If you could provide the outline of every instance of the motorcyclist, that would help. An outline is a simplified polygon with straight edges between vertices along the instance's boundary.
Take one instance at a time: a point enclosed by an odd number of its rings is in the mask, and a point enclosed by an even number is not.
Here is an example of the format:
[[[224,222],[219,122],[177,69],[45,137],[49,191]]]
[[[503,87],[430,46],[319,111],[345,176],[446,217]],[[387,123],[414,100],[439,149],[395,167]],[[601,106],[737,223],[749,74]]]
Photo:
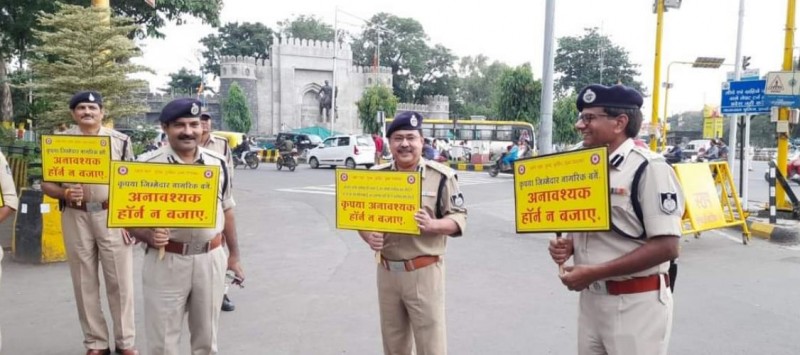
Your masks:
[[[670,164],[676,163],[680,163],[681,162],[683,158],[683,154],[682,149],[680,145],[676,145],[672,147],[664,154],[664,156],[666,161]]]
[[[719,159],[719,148],[715,139],[710,140],[710,146],[705,152],[702,157],[704,161],[714,161]]]
[[[530,148],[530,142],[527,138],[523,137],[512,147],[509,151],[502,159],[503,169],[509,168],[515,160],[526,157],[532,156],[532,152]]]
[[[233,153],[235,154],[239,154],[239,159],[241,162],[245,162],[245,158],[247,153],[250,152],[250,143],[245,134],[242,137],[242,141],[238,146],[234,148]]]
[[[291,155],[293,153],[294,149],[294,144],[291,139],[283,139],[278,145],[280,154],[283,158],[284,160],[285,161],[292,158]]]

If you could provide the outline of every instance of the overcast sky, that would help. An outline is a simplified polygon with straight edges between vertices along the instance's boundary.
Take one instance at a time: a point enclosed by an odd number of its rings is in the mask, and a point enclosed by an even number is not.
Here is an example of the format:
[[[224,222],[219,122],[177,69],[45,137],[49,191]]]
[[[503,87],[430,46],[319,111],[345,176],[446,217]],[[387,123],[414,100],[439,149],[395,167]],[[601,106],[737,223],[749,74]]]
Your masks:
[[[276,22],[299,14],[314,15],[333,25],[337,5],[339,26],[352,32],[359,32],[362,21],[343,12],[367,19],[379,11],[419,20],[433,44],[443,44],[459,56],[483,54],[511,65],[518,65],[528,61],[532,64],[536,78],[541,78],[543,55],[545,0],[521,1],[500,0],[468,2],[464,1],[420,0],[389,1],[383,0],[298,0],[286,1],[226,0],[221,16],[222,22],[261,22],[276,30]],[[556,4],[555,37],[582,35],[585,27],[599,27],[611,40],[629,51],[631,61],[641,65],[641,80],[651,93],[653,86],[656,18],[652,11],[652,0],[557,0]],[[724,57],[731,65],[735,61],[738,14],[738,0],[686,0],[679,9],[665,13],[661,81],[665,81],[667,65],[672,61],[692,61],[699,56]],[[760,68],[761,74],[781,69],[787,0],[746,0],[742,54],[752,56],[750,68]],[[200,38],[212,32],[211,28],[190,20],[188,25],[167,27],[165,40],[144,40],[145,54],[142,62],[156,71],[157,75],[148,77],[152,89],[165,86],[168,74],[182,67],[199,68]],[[673,65],[670,76],[674,86],[670,91],[668,114],[701,109],[704,103],[719,105],[721,82],[725,80],[725,71],[732,70],[732,66],[721,69],[693,69],[689,66]],[[651,99],[645,98],[645,116],[650,116]],[[659,112],[663,112],[663,90]]]

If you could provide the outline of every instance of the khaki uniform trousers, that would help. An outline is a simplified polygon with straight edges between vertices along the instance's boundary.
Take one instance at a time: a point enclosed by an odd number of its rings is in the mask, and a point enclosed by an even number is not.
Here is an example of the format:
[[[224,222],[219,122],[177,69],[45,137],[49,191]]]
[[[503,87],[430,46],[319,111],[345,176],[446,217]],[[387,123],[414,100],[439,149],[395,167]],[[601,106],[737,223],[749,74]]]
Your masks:
[[[377,282],[384,355],[413,355],[416,342],[416,355],[443,355],[447,353],[445,308],[445,262],[441,260],[436,263],[414,271],[388,271],[381,265],[377,265]]]
[[[116,348],[128,349],[134,347],[135,339],[133,268],[132,246],[125,244],[120,229],[107,229],[107,211],[89,212],[69,208],[65,208],[62,214],[62,227],[80,322],[84,336],[84,345],[89,349],[105,349],[110,347],[108,329],[101,307],[100,296],[99,267],[101,264],[112,321]]]
[[[662,285],[661,290],[621,295],[610,295],[591,290],[591,286],[580,294],[580,309],[578,331],[578,347],[580,355],[666,355],[672,327],[673,298],[670,289]]]
[[[185,256],[167,252],[162,260],[158,260],[158,251],[150,248],[143,259],[143,290],[145,306],[144,315],[148,350],[147,354],[156,355],[180,355],[179,344],[184,317],[188,310],[188,322],[190,334],[191,354],[196,355],[218,354],[217,335],[227,267],[227,254],[221,246],[207,253]]]

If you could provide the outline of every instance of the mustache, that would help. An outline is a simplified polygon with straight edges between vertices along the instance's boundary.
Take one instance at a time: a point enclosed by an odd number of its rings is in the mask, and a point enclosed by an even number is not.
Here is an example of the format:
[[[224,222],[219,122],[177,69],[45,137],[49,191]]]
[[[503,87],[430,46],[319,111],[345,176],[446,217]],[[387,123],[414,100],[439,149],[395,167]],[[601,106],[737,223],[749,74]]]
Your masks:
[[[194,136],[181,134],[182,135],[177,136],[178,140],[195,140],[196,138]]]
[[[399,147],[398,149],[398,153],[411,153],[415,150],[411,147]]]

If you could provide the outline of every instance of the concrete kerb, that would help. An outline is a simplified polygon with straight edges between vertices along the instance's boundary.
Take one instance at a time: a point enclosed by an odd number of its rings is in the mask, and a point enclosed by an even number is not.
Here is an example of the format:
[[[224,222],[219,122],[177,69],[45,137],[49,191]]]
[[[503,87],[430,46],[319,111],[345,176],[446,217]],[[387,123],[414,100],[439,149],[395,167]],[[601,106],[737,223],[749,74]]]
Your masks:
[[[789,245],[793,245],[800,244],[800,221],[787,219],[778,219],[776,224],[770,224],[768,219],[757,217],[749,217],[747,220],[748,228],[750,229],[752,236],[767,240],[776,244]]]

